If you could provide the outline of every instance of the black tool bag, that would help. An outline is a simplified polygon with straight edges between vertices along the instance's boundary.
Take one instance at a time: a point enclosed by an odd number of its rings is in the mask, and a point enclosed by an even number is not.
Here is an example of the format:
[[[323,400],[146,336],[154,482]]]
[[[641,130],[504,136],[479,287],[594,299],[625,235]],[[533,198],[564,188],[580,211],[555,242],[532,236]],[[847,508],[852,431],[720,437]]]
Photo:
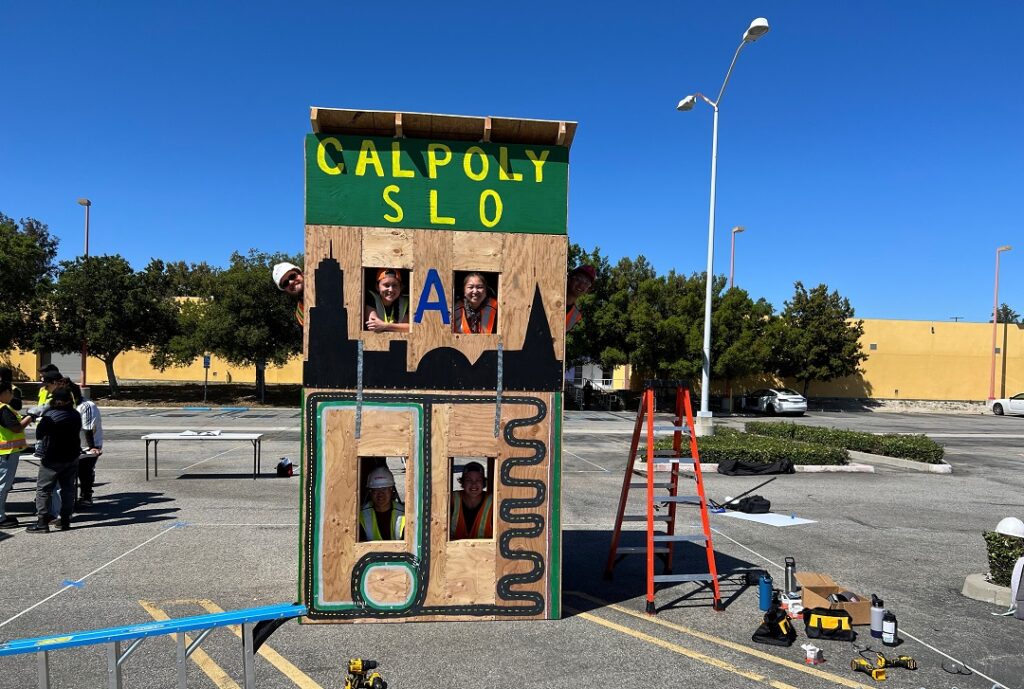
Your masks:
[[[811,639],[821,639],[841,641],[854,641],[856,634],[852,628],[852,617],[848,611],[818,607],[805,609],[802,614],[805,624],[806,636]]]
[[[753,514],[759,514],[768,513],[771,508],[771,502],[767,499],[760,495],[753,495],[741,499],[729,505],[730,508],[741,512]]]
[[[775,474],[791,474],[795,472],[794,464],[790,459],[784,459],[769,463],[759,462],[753,462],[742,460],[726,459],[718,462],[717,472],[721,474],[735,476],[768,475]]]
[[[792,645],[796,638],[796,631],[788,618],[787,614],[776,605],[772,605],[764,615],[762,623],[751,637],[754,642],[770,645],[788,647]]]

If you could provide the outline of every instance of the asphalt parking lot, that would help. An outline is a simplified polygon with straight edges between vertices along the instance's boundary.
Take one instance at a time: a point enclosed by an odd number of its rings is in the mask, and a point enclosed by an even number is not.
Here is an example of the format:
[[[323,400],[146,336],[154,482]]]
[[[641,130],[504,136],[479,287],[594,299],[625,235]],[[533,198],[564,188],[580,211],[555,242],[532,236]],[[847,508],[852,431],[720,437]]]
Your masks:
[[[34,535],[21,530],[0,532],[0,547],[6,584],[0,594],[0,640],[144,622],[166,615],[173,617],[294,601],[297,587],[298,479],[272,476],[278,457],[298,458],[300,416],[297,409],[195,412],[133,408],[104,408],[105,453],[99,464],[95,508],[75,516],[71,532]],[[727,588],[733,598],[725,612],[713,613],[706,596],[687,583],[658,592],[659,615],[644,616],[643,560],[637,555],[620,563],[610,583],[602,576],[633,419],[628,413],[567,412],[563,430],[564,620],[542,622],[320,625],[285,624],[267,643],[255,666],[260,687],[341,687],[348,657],[376,658],[390,687],[576,687],[580,686],[855,687],[875,685],[867,676],[850,672],[851,644],[823,642],[826,663],[815,668],[803,666],[802,635],[791,649],[756,645],[749,639],[760,620],[756,589]],[[783,558],[793,556],[799,569],[826,572],[852,591],[879,594],[898,617],[905,642],[898,651],[916,657],[919,671],[892,670],[885,687],[1024,687],[1024,628],[1018,620],[991,615],[1001,609],[959,595],[966,575],[988,570],[982,531],[991,530],[1001,517],[1024,514],[1024,418],[956,415],[876,413],[812,413],[798,422],[881,432],[925,432],[946,446],[952,476],[878,467],[875,473],[785,475],[757,492],[771,499],[774,512],[815,520],[813,524],[776,527],[713,515],[719,569],[765,567],[781,579]],[[184,429],[264,432],[262,478],[252,480],[249,442],[161,444],[159,476],[145,482],[143,433]],[[239,642],[229,630],[213,632],[189,667],[189,687],[233,687],[242,682]],[[148,640],[125,664],[125,687],[174,686],[174,642],[164,637]],[[56,652],[50,661],[54,687],[101,687],[106,683],[106,656],[97,648]],[[8,512],[27,521],[34,492],[35,465],[23,457]],[[35,658],[19,656],[0,659],[0,687],[35,686]],[[765,479],[708,474],[708,495],[718,499],[741,492]],[[952,658],[977,669],[972,676],[946,674]]]

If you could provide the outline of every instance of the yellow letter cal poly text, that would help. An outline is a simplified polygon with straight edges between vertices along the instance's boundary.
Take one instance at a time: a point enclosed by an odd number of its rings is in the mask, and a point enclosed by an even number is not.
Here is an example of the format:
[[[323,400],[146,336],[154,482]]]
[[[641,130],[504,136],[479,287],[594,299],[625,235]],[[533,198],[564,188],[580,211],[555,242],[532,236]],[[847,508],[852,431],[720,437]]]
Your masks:
[[[518,173],[511,170],[507,147],[502,146],[499,150],[499,179],[505,181],[522,181],[523,177],[522,173]]]
[[[438,143],[428,144],[428,177],[431,179],[437,179],[437,169],[442,166],[449,164],[452,159],[452,154],[451,150],[447,145]],[[438,153],[442,151],[443,155],[439,156]]]
[[[438,194],[437,190],[430,190],[429,195],[429,207],[430,221],[432,224],[453,225],[455,224],[455,217],[438,216]]]
[[[364,176],[368,165],[373,167],[378,177],[384,177],[384,173],[380,158],[375,146],[372,140],[367,139],[362,142],[355,172],[356,176]]]
[[[485,152],[479,146],[472,146],[467,149],[463,160],[464,170],[467,177],[475,181],[481,181],[485,179],[489,170],[489,160]],[[472,159],[474,155],[478,155],[481,161],[481,172],[475,173],[472,168]]]
[[[392,176],[395,178],[410,178],[414,177],[414,172],[411,170],[405,170],[401,168],[401,147],[400,142],[394,141],[392,144]]]
[[[500,222],[503,210],[503,204],[501,198],[497,192],[491,189],[486,189],[480,194],[479,208],[479,212],[481,223],[488,228],[493,228]],[[488,218],[486,212],[486,199],[493,198],[495,206],[495,211],[492,218]]]
[[[533,151],[528,149],[525,151],[527,156],[533,163],[535,167],[535,181],[540,184],[543,180],[543,172],[542,168],[546,161],[550,152],[549,150],[543,150],[538,158],[537,154]]]
[[[337,175],[342,173],[345,164],[340,159],[337,164],[332,166],[328,162],[326,154],[326,145],[332,145],[340,155],[342,151],[342,146],[339,140],[333,137],[328,137],[318,142],[317,149],[317,159],[318,167],[325,173],[329,175]]]
[[[400,190],[397,185],[392,184],[385,187],[383,191],[383,199],[385,203],[395,211],[395,215],[384,214],[384,219],[390,222],[395,223],[401,222],[404,217],[404,211],[397,201],[390,197],[393,194],[397,194]]]

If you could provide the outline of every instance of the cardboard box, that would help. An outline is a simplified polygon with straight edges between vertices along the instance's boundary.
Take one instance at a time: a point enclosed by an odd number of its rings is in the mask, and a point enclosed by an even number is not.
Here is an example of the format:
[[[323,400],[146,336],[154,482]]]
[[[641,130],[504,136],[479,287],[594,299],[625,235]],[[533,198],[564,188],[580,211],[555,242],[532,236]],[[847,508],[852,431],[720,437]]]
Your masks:
[[[849,592],[847,588],[842,587],[829,576],[821,573],[796,571],[795,576],[802,589],[802,603],[805,608],[811,608],[818,607],[832,609],[844,610],[851,615],[853,625],[869,625],[871,604],[870,597],[854,592],[860,600],[856,602],[847,602],[833,603],[827,599],[831,593]]]

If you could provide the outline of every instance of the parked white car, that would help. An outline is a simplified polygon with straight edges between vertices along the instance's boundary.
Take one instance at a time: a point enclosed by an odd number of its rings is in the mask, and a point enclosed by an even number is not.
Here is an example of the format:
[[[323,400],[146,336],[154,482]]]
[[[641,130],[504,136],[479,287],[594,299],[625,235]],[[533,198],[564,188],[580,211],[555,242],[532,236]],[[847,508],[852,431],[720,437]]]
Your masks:
[[[1009,398],[990,400],[988,404],[991,411],[996,415],[1002,415],[1006,414],[1017,415],[1024,415],[1024,391]]]
[[[744,397],[744,408],[754,410],[771,415],[778,414],[790,414],[801,415],[807,411],[807,400],[799,393],[786,387],[776,389],[762,389],[747,393]]]

